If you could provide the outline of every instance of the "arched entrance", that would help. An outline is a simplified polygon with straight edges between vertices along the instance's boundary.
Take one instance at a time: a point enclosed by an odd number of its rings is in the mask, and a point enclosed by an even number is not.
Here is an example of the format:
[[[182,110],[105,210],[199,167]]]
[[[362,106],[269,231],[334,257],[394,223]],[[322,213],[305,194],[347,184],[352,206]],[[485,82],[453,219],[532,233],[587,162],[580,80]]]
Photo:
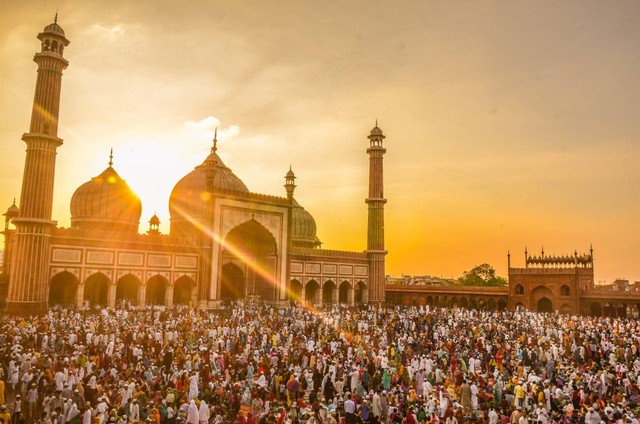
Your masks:
[[[138,294],[139,288],[141,284],[140,280],[132,274],[127,274],[119,279],[116,286],[116,305],[120,305],[122,302],[126,302],[131,305],[138,305]]]
[[[310,280],[305,287],[305,300],[308,304],[313,305],[317,305],[321,303],[320,294],[322,293],[319,284],[314,280]]]
[[[549,313],[553,312],[553,306],[552,302],[549,298],[545,297],[543,297],[538,300],[537,305],[537,310],[538,312]]]
[[[84,300],[88,302],[91,306],[95,305],[104,306],[108,306],[108,289],[111,282],[107,276],[101,273],[94,273],[85,280],[84,287]]]
[[[239,225],[230,231],[224,240],[223,262],[234,260],[243,264],[239,267],[244,270],[244,293],[258,297],[265,301],[276,301],[278,282],[276,278],[276,271],[278,254],[275,238],[268,230],[254,219]],[[219,286],[222,292],[222,285]]]
[[[176,280],[174,284],[173,299],[173,305],[189,305],[193,300],[193,293],[196,285],[192,278],[186,276],[182,276]]]
[[[350,282],[344,281],[340,284],[339,290],[338,301],[341,304],[348,304],[349,302],[349,291],[351,287],[349,283]]]
[[[530,292],[530,298],[529,309],[534,310],[540,312],[553,312],[554,309],[552,300],[554,297],[553,292],[547,287],[543,286],[539,286]]]
[[[243,299],[245,296],[245,277],[243,272],[238,265],[230,262],[222,266],[221,281],[221,285],[220,298],[223,300],[234,300]]]
[[[290,281],[289,289],[287,292],[287,299],[291,301],[299,302],[302,300],[302,296],[303,288],[301,282],[298,280],[294,279]]]
[[[360,304],[367,303],[368,301],[368,292],[366,284],[362,281],[358,281],[356,284],[355,288],[354,297],[354,301],[356,304]]]
[[[335,294],[336,290],[336,286],[334,282],[329,280],[324,283],[322,291],[322,300],[323,304],[332,304],[336,303],[336,298]]]
[[[65,271],[55,275],[51,281],[49,289],[49,305],[54,305],[71,306],[76,304],[76,297],[78,282],[77,278],[69,272]]]
[[[590,309],[590,311],[591,315],[596,316],[602,316],[602,308],[599,302],[592,302]]]
[[[166,288],[169,284],[167,279],[160,275],[155,275],[147,281],[146,288],[146,305],[164,305],[166,300]]]

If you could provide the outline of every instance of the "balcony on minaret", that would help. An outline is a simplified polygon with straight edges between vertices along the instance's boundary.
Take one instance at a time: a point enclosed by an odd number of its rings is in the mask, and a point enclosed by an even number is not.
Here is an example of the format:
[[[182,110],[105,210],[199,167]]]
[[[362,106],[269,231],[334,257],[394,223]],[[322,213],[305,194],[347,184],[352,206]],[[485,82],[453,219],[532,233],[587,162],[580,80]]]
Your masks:
[[[376,122],[376,126],[372,129],[368,138],[370,141],[370,147],[373,148],[382,148],[382,144],[385,137],[382,131],[377,125],[377,123]]]
[[[66,39],[64,30],[57,23],[57,15],[53,22],[45,27],[42,33],[38,34],[37,38],[41,41],[41,53],[53,53],[62,57],[64,49],[70,42]]]

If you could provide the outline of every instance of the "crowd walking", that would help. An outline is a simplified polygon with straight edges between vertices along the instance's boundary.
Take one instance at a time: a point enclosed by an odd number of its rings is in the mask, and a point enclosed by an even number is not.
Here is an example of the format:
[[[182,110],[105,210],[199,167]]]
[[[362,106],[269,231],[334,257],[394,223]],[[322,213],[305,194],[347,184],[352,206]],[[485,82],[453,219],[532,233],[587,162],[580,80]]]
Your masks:
[[[638,424],[640,413],[640,320],[586,317],[518,311],[485,311],[449,308],[395,306],[350,308],[332,306],[317,310],[296,305],[283,308],[237,302],[215,312],[183,307],[168,309],[161,307],[77,310],[52,308],[45,316],[27,318],[2,315],[0,319],[0,424],[102,424],[106,423],[203,424],[290,424],[428,423],[459,424],[470,422],[495,424],[560,423],[596,424],[603,422]]]

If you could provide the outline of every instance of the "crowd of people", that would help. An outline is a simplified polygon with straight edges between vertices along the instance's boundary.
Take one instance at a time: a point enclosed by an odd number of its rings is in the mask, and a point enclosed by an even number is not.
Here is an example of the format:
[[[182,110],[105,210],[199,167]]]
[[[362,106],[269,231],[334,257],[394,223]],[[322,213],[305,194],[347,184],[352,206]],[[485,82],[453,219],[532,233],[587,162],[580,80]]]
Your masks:
[[[450,308],[392,306],[349,308],[330,306],[320,310],[294,305],[284,308],[237,302],[215,312],[183,307],[168,309],[160,307],[79,310],[52,309],[42,317],[0,316],[0,424],[90,424],[150,422],[156,424],[294,424],[425,423],[460,424],[468,422],[496,424],[559,423],[595,424],[605,422],[638,424],[640,376],[640,320],[586,317],[518,311],[485,311]]]

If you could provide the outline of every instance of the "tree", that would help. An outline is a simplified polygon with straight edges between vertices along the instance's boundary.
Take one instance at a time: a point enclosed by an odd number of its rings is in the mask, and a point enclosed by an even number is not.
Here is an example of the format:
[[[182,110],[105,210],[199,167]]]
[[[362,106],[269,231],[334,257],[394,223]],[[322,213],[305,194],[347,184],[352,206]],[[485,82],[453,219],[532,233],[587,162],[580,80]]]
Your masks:
[[[457,280],[458,284],[466,286],[483,286],[502,287],[508,284],[506,279],[497,275],[495,270],[490,264],[484,263],[477,266],[468,271],[465,271],[462,277]]]

